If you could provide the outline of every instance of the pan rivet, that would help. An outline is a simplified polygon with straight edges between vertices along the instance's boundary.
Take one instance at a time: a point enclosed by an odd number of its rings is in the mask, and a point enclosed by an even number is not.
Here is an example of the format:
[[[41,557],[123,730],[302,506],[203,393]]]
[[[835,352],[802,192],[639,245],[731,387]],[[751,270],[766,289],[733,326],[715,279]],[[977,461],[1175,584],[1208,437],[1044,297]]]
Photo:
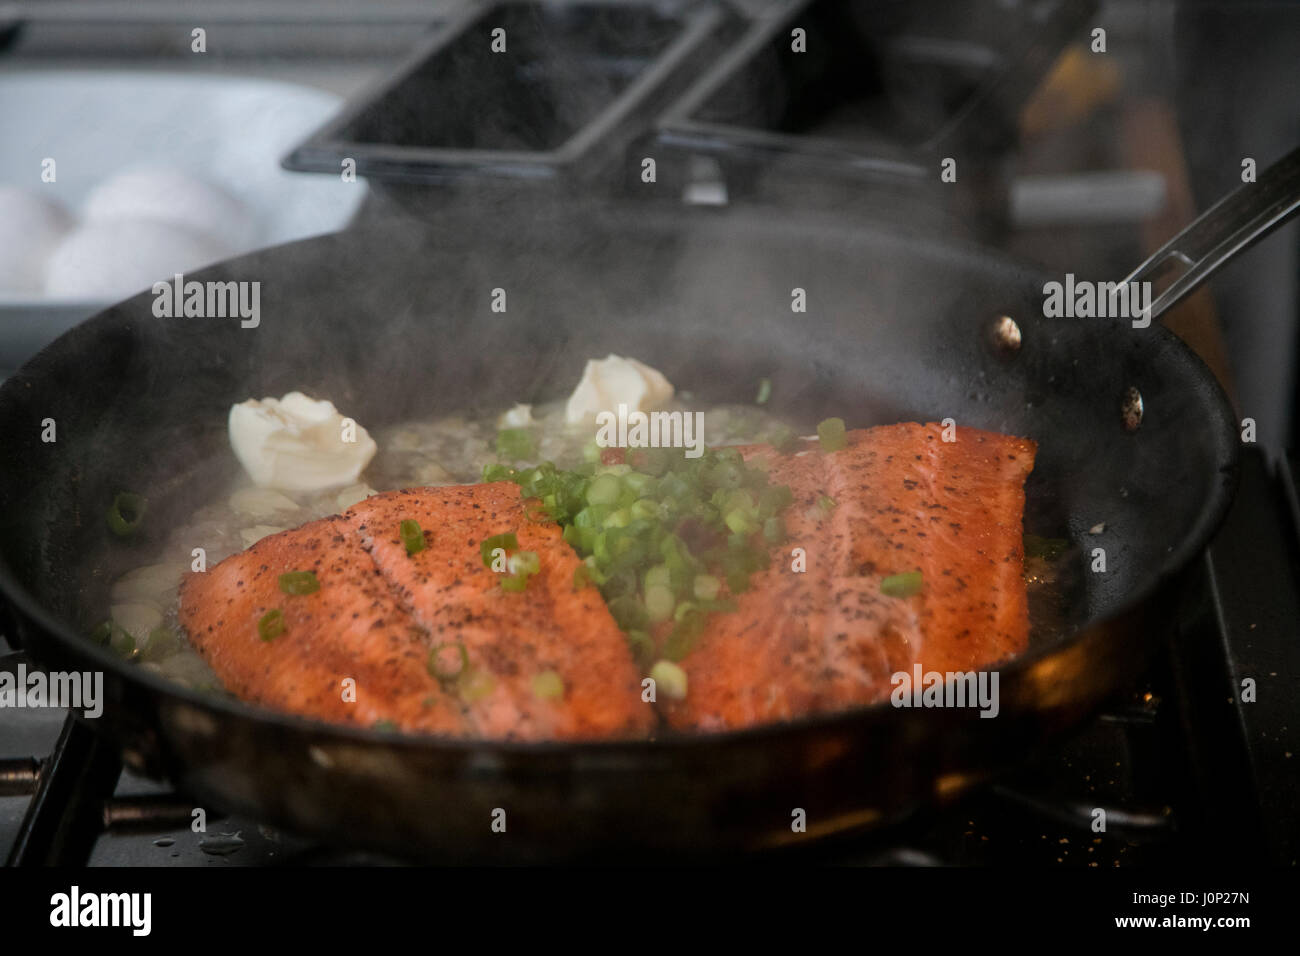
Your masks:
[[[1131,385],[1125,393],[1121,408],[1122,422],[1125,429],[1130,432],[1136,431],[1141,425],[1144,412],[1144,405],[1142,397],[1138,389]]]
[[[991,328],[991,336],[994,344],[1000,348],[1013,352],[1018,350],[1022,341],[1021,331],[1017,322],[1008,315],[1004,314],[996,317],[993,321]]]

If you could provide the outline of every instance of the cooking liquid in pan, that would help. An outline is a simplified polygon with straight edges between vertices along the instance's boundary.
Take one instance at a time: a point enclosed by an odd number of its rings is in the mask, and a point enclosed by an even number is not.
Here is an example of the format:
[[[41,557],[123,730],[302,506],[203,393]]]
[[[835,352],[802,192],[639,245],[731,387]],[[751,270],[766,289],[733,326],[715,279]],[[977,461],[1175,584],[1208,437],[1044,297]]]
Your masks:
[[[208,568],[263,537],[326,516],[341,513],[370,493],[418,487],[475,483],[481,479],[484,465],[502,461],[496,454],[498,415],[451,414],[439,418],[403,422],[377,430],[375,437],[379,450],[357,486],[318,492],[283,492],[257,488],[242,473],[221,496],[196,511],[190,521],[175,528],[153,562],[126,574],[112,587],[111,616],[135,641],[130,652],[141,667],[202,692],[225,694],[221,682],[187,640],[178,619],[179,586],[192,561],[192,548],[203,547]],[[1066,542],[1027,537],[1025,565],[1030,621],[1030,647],[1050,642],[1067,633],[1067,601],[1080,583],[1076,556],[1064,552]],[[752,405],[721,405],[705,410],[703,435],[710,446],[762,443],[791,425],[767,409]],[[562,469],[579,466],[592,432],[566,425],[562,400],[535,407],[530,431],[537,445],[536,461],[550,460]],[[677,400],[668,409],[686,410],[686,405]],[[1032,500],[1026,499],[1026,515],[1032,514]]]

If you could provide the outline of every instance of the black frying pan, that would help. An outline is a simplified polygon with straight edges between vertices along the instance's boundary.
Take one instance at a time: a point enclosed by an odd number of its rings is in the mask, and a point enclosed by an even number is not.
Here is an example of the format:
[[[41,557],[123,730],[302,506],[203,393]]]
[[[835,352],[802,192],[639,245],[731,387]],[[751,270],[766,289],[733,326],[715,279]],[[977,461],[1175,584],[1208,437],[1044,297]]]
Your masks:
[[[1127,321],[1043,319],[1041,275],[983,252],[885,230],[748,209],[695,220],[638,206],[572,213],[498,210],[492,220],[321,238],[256,253],[190,277],[261,281],[262,324],[244,330],[235,319],[158,319],[148,293],[119,304],[61,337],[0,388],[1,585],[10,602],[9,634],[48,668],[104,670],[109,701],[95,728],[119,743],[130,763],[168,776],[197,799],[297,829],[421,858],[535,859],[638,849],[716,851],[779,845],[887,823],[924,801],[956,793],[1073,723],[1139,672],[1156,642],[1159,610],[1179,572],[1203,547],[1231,499],[1237,432],[1223,394],[1203,364],[1160,325],[1135,330]],[[1041,451],[1028,490],[1027,531],[1071,538],[1078,566],[1063,601],[1065,634],[1035,634],[1029,653],[1001,670],[1001,714],[878,707],[740,732],[629,743],[509,745],[418,738],[319,724],[187,690],[121,661],[83,636],[105,612],[108,586],[121,571],[150,561],[151,536],[125,544],[105,532],[103,512],[121,488],[147,492],[150,528],[159,535],[235,474],[224,426],[231,402],[298,388],[328,397],[371,429],[414,416],[556,398],[577,379],[584,359],[612,351],[643,358],[702,402],[751,400],[760,377],[773,380],[772,408],[803,424],[836,413],[854,427],[903,419],[940,420],[1034,437]],[[1012,352],[989,337],[990,322],[1003,313],[1017,319],[1023,344]],[[1121,412],[1133,388],[1142,395],[1142,425],[1127,431]],[[1094,546],[1107,549],[1105,574],[1083,569]],[[508,313],[489,311],[491,289],[508,289]],[[808,313],[790,312],[793,286],[807,290]],[[493,808],[507,810],[507,835],[489,829]],[[807,834],[791,833],[794,807],[807,811]],[[45,418],[58,422],[58,443],[40,441]]]

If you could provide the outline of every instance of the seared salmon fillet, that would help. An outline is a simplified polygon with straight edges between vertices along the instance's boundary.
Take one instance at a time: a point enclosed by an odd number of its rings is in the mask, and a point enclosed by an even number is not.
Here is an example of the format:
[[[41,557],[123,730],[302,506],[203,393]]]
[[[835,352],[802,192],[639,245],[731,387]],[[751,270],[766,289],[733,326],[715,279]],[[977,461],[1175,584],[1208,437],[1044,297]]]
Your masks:
[[[1025,650],[1029,628],[1022,545],[1023,485],[1032,468],[1037,445],[1029,440],[959,427],[954,443],[942,441],[942,425],[907,423],[848,432],[848,448],[825,453],[816,445],[793,455],[779,455],[763,445],[743,449],[746,459],[767,458],[771,482],[790,485],[795,499],[785,515],[788,541],[775,551],[769,568],[752,576],[750,590],[736,597],[737,611],[713,615],[695,647],[679,662],[688,678],[686,698],[660,704],[670,723],[677,728],[715,730],[838,710],[879,700],[890,694],[890,676],[919,662],[924,672],[981,669]],[[892,597],[881,592],[881,579],[920,570],[921,590],[912,596]],[[804,551],[807,571],[792,571],[795,547]],[[816,504],[825,495],[836,503],[828,512]]]
[[[197,649],[234,694],[275,709],[366,726],[388,721],[403,730],[454,736],[528,740],[645,736],[659,718],[641,699],[639,668],[596,587],[573,587],[580,561],[553,522],[529,520],[516,483],[499,482],[467,486],[412,489],[370,497],[343,514],[268,537],[204,573],[190,574],[182,585],[180,619]],[[714,613],[680,665],[687,675],[687,694],[678,701],[660,696],[658,711],[676,729],[719,730],[845,709],[886,698],[898,671],[979,671],[1025,650],[1029,628],[1022,550],[1023,488],[1037,449],[1030,440],[959,427],[955,442],[943,442],[943,426],[909,423],[848,432],[846,448],[826,453],[816,444],[790,455],[760,445],[741,449],[747,461],[763,460],[772,484],[790,486],[794,501],[783,514],[788,541],[773,549],[767,569],[753,574],[733,611]],[[481,547],[487,538],[513,532],[519,551],[536,553],[539,567],[521,591],[503,590],[503,575],[485,565]],[[313,571],[321,586],[311,594],[285,594],[280,574]],[[425,545],[410,555],[400,527],[417,522]],[[284,615],[279,633],[260,635],[258,624],[270,610]],[[883,584],[902,573],[920,576],[915,593]]]
[[[466,733],[467,725],[459,703],[446,695],[426,668],[428,636],[400,603],[362,548],[353,523],[337,515],[269,536],[202,573],[189,573],[181,585],[180,619],[195,647],[231,691],[243,699],[274,709],[369,727],[383,720],[414,731],[453,734]],[[285,594],[279,586],[280,574],[313,571],[320,589],[310,594]],[[275,609],[282,613],[283,630],[268,640],[259,633],[259,620]]]
[[[268,537],[203,573],[190,573],[181,587],[180,619],[195,646],[230,690],[242,698],[292,713],[366,725],[388,720],[402,730],[505,739],[555,739],[642,735],[656,722],[651,708],[641,701],[638,672],[621,632],[593,589],[573,590],[573,575],[580,562],[555,525],[527,522],[517,485],[504,483],[409,490],[374,496],[345,513]],[[513,530],[521,549],[537,552],[541,567],[521,593],[503,592],[500,575],[484,565],[479,546],[488,537]],[[280,573],[313,570],[321,587],[307,596],[281,593]],[[398,529],[409,518],[423,528],[426,548],[408,556]],[[267,642],[258,634],[258,620],[273,608],[283,612],[284,631]],[[341,683],[346,676],[356,679],[356,703],[345,702]],[[429,667],[435,653],[437,676]]]
[[[621,632],[595,588],[574,589],[574,575],[580,561],[555,524],[525,521],[518,485],[504,481],[486,484],[426,489],[368,498],[347,512],[377,565],[422,626],[429,631],[434,646],[457,643],[464,647],[471,670],[484,676],[461,695],[471,734],[489,738],[556,739],[642,734],[657,722],[652,709],[640,699],[640,676]],[[541,567],[519,594],[502,591],[501,575],[485,565],[479,546],[486,538],[514,531],[520,550],[538,553]],[[397,529],[406,518],[428,530],[429,547],[409,557]],[[562,698],[536,692],[538,675],[557,675],[564,689]]]

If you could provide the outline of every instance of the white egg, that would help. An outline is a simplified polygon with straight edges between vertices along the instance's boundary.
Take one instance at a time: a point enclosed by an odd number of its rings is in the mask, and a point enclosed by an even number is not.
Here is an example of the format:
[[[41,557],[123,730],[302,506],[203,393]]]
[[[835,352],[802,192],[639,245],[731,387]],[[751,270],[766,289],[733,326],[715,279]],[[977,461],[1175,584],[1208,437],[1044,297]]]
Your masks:
[[[86,223],[67,235],[54,250],[47,263],[45,290],[50,297],[77,299],[119,299],[148,289],[157,281],[171,281],[174,274],[188,272],[225,258],[229,251],[209,237],[175,225],[155,221],[138,220]]]
[[[47,260],[60,240],[73,226],[73,218],[59,202],[34,192],[11,186],[0,186],[0,292],[39,292],[43,287]]]
[[[172,224],[211,235],[227,247],[230,255],[249,249],[257,242],[257,230],[254,216],[244,204],[217,185],[173,167],[135,167],[118,174],[95,188],[87,198],[83,210],[86,220],[97,222],[131,219],[149,219]]]

